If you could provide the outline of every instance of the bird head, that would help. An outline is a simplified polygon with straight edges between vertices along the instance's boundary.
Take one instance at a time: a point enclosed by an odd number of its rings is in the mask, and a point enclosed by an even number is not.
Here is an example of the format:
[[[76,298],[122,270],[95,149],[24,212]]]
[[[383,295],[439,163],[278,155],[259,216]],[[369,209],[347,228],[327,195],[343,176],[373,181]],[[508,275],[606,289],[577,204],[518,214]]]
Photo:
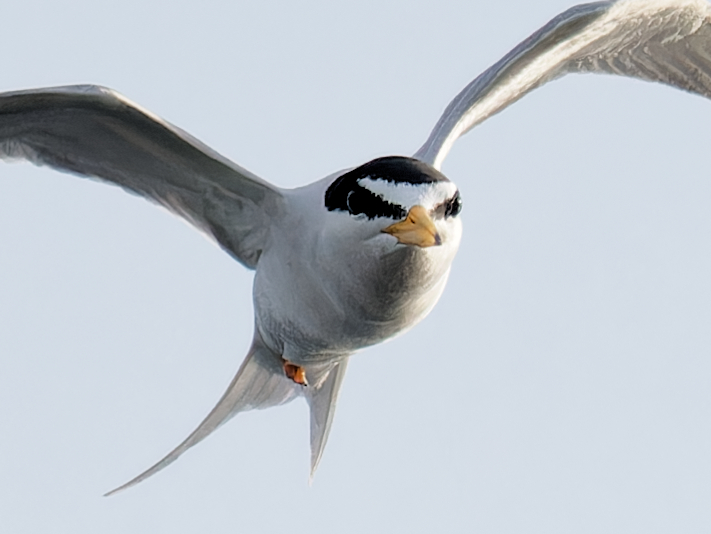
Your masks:
[[[440,172],[422,161],[407,157],[391,156],[376,159],[345,173],[334,180],[325,192],[325,205],[328,210],[346,212],[355,220],[373,222],[377,232],[389,234],[400,244],[425,248],[442,245],[449,234],[448,227],[454,225],[463,205],[457,187]]]

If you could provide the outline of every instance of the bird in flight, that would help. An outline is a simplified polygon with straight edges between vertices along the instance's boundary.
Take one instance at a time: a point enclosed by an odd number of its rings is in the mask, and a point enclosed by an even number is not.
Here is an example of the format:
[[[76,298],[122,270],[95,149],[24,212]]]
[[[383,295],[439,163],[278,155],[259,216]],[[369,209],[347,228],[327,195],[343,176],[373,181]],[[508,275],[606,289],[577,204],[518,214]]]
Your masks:
[[[441,295],[460,242],[462,200],[456,185],[439,170],[456,139],[537,87],[568,73],[603,73],[659,82],[711,98],[711,5],[704,0],[621,0],[581,4],[559,14],[465,87],[447,107],[424,144],[412,157],[387,156],[338,172],[303,187],[287,190],[271,185],[113,90],[91,85],[44,88],[0,94],[0,159],[27,161],[114,184],[161,205],[196,226],[245,267],[254,270],[254,338],[246,358],[217,405],[184,441],[155,465],[108,494],[128,488],[158,472],[239,412],[276,406],[304,396],[310,409],[311,475],[315,471],[325,447],[349,357],[359,349],[382,342],[410,328],[427,315]]]

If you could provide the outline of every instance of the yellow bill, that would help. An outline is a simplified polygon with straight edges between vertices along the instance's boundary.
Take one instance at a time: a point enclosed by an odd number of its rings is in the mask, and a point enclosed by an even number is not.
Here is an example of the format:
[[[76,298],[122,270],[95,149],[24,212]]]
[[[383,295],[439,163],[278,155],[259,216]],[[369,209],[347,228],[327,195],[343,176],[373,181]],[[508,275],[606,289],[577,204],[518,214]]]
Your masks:
[[[397,238],[400,243],[408,245],[415,245],[421,247],[427,247],[441,245],[441,238],[434,224],[427,211],[424,207],[418,205],[411,208],[405,219],[389,226],[381,231],[387,233]]]

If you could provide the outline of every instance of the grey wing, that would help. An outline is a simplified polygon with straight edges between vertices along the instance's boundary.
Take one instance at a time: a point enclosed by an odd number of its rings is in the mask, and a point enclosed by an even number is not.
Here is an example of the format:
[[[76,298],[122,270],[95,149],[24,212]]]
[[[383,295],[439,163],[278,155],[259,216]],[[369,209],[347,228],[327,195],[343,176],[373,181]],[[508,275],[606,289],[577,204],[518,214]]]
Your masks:
[[[235,258],[249,268],[254,268],[259,258],[271,217],[278,213],[282,197],[278,189],[213,151],[183,131],[153,115],[112,90],[97,86],[86,85],[49,88],[0,94],[0,159],[24,159],[40,165],[48,165],[57,169],[104,180],[156,202],[183,217],[213,238]]]
[[[414,156],[439,168],[455,140],[475,126],[516,101],[533,89],[565,74],[586,72],[614,74],[663,83],[711,98],[711,6],[705,0],[621,0],[614,2],[597,2],[576,6],[559,15],[520,44],[466,87],[448,106],[426,142]]]

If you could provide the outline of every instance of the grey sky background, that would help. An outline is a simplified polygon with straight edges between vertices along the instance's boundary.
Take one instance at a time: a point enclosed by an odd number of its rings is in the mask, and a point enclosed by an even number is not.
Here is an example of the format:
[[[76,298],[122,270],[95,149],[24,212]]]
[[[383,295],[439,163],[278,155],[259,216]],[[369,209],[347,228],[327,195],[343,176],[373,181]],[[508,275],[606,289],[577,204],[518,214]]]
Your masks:
[[[708,532],[711,527],[711,279],[709,148],[710,101],[661,86],[600,76],[574,76],[540,89],[459,140],[442,168],[463,192],[465,236],[446,291],[432,315],[406,335],[352,357],[329,444],[312,488],[308,486],[308,416],[304,402],[237,417],[158,476],[111,499],[100,495],[141,472],[184,438],[216,402],[239,365],[252,338],[251,274],[176,217],[118,189],[27,165],[0,165],[0,531],[9,533],[304,532],[484,532],[491,533]],[[3,7],[1,91],[81,82],[109,85],[264,178],[282,186],[298,186],[381,155],[414,153],[449,101],[471,79],[571,3],[567,1],[413,1],[115,2],[8,1]]]

